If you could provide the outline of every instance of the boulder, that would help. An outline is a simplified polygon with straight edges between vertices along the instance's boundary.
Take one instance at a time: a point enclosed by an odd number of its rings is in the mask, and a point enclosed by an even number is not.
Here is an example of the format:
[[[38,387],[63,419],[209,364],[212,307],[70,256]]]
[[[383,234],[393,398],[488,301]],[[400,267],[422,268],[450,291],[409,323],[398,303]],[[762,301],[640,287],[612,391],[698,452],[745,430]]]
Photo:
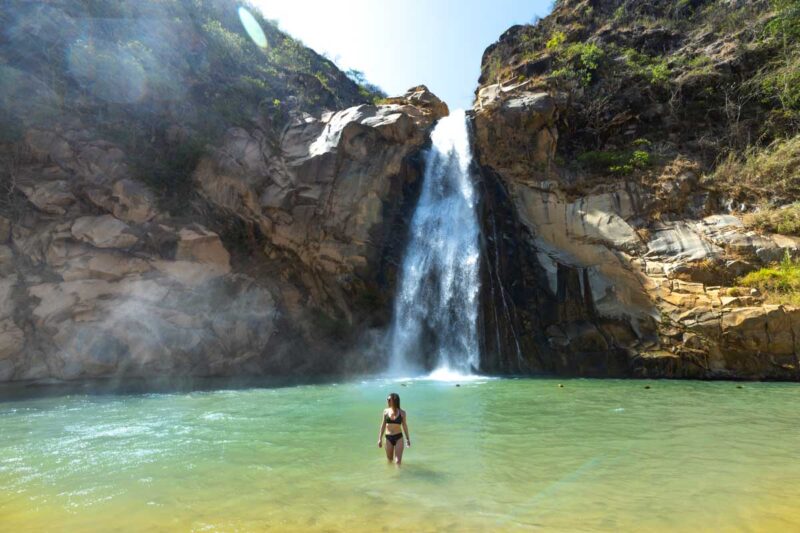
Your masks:
[[[138,242],[138,238],[126,223],[110,215],[97,216],[99,217],[85,216],[77,219],[72,223],[71,232],[74,238],[80,241],[85,242],[99,248],[129,248]]]
[[[60,131],[56,129],[52,130],[30,129],[25,133],[25,142],[32,155],[43,163],[53,163],[62,169],[78,176],[91,183],[108,185],[119,179],[129,178],[131,174],[124,152],[112,143],[105,140],[91,139],[87,132],[78,130]]]
[[[33,185],[20,185],[19,188],[26,196],[31,203],[35,205],[38,209],[46,213],[56,215],[62,215],[66,213],[66,208],[76,202],[76,199],[70,190],[67,181],[52,181],[40,183]]]
[[[9,359],[18,354],[23,350],[25,343],[25,339],[24,332],[17,326],[13,320],[9,318],[0,320],[0,361]]]
[[[179,261],[186,261],[213,265],[221,272],[226,273],[230,271],[230,255],[223,245],[218,235],[198,226],[190,228],[182,228],[178,233],[179,238],[174,258]]]
[[[430,119],[434,121],[450,114],[447,104],[442,101],[424,85],[420,85],[410,88],[403,96],[388,98],[385,100],[387,104],[395,104],[409,106],[422,110],[424,114],[428,115]]]
[[[147,260],[116,252],[107,252],[90,248],[84,254],[68,259],[61,267],[56,269],[65,281],[70,281],[84,279],[98,279],[110,281],[116,281],[128,276],[142,274],[152,269]]]
[[[694,226],[686,222],[677,222],[656,224],[651,231],[652,239],[647,243],[648,249],[646,258],[667,262],[684,262],[699,261],[722,256],[723,251],[720,247],[704,238],[696,231]]]
[[[157,213],[155,206],[155,200],[149,189],[142,183],[128,179],[123,179],[118,181],[113,185],[112,190],[114,203],[112,208],[114,216],[122,220],[133,223],[143,223],[148,221],[155,217]]]

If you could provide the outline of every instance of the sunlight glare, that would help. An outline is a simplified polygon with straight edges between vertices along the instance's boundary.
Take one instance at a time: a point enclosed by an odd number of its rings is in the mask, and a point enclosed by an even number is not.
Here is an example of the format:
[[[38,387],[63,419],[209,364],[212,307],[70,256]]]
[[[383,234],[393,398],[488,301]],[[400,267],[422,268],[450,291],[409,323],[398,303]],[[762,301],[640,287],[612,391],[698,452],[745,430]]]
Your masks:
[[[239,17],[248,35],[256,45],[262,48],[266,48],[268,45],[265,34],[261,26],[254,16],[245,7],[239,7],[238,11]]]

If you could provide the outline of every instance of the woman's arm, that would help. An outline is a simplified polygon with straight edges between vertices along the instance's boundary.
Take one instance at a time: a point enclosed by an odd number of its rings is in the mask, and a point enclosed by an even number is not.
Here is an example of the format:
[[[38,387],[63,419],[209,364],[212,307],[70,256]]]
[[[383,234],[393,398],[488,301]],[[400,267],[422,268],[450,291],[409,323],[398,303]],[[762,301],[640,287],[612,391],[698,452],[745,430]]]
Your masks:
[[[379,431],[378,442],[378,448],[382,447],[382,437],[385,431],[386,423],[384,413],[382,413],[381,418],[381,423]]]
[[[407,415],[404,411],[403,413],[402,426],[404,434],[406,435],[406,445],[410,447],[411,445],[410,440],[410,436],[407,425]]]

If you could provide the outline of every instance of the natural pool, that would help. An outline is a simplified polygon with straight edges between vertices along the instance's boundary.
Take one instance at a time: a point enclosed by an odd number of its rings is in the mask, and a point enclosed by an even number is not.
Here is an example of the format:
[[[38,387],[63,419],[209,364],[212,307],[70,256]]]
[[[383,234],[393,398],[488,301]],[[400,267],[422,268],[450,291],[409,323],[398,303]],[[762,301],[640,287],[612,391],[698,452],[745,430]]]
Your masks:
[[[455,383],[420,380],[405,382],[375,380],[348,383],[190,392],[9,398],[13,389],[0,389],[0,530],[7,531],[426,531],[546,530],[551,531],[800,531],[800,386],[788,384],[668,381],[497,379]],[[400,468],[388,464],[375,442],[385,395],[397,390],[408,413],[412,444]]]

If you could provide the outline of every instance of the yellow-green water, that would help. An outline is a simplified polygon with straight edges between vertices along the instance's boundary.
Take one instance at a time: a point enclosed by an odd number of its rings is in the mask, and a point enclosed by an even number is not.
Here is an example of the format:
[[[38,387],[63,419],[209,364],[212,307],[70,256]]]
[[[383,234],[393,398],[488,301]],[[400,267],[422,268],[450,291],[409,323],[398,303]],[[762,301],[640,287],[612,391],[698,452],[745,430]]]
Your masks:
[[[469,531],[800,531],[800,386],[789,384],[724,383],[596,380],[550,380],[495,380],[461,384],[413,380],[407,386],[378,380],[338,384],[157,394],[91,395],[7,399],[0,403],[0,531]],[[412,444],[400,468],[388,464],[376,444],[381,411],[389,391],[398,391],[408,415]]]

